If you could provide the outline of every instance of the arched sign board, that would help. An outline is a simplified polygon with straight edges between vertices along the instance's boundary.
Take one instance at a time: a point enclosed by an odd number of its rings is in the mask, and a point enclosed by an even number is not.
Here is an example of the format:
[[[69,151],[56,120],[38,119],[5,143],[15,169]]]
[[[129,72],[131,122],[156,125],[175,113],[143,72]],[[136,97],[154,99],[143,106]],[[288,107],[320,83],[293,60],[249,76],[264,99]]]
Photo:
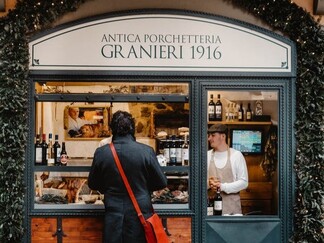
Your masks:
[[[266,30],[224,18],[189,14],[134,13],[126,15],[102,18],[71,25],[63,28],[58,28],[43,36],[38,36],[30,42],[30,71],[59,70],[125,71],[200,72],[205,74],[209,72],[239,72],[268,73],[272,74],[277,73],[286,76],[293,71],[291,42]]]

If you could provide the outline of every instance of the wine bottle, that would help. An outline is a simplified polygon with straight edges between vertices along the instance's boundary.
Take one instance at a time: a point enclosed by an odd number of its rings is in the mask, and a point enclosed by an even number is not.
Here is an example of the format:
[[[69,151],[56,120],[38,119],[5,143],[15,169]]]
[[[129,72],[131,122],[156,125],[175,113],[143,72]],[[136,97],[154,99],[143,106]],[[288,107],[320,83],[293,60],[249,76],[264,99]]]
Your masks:
[[[61,147],[58,140],[59,139],[58,135],[55,135],[55,141],[53,146],[54,154],[54,164],[55,166],[59,166],[60,164],[61,148]]]
[[[61,166],[66,166],[68,161],[68,157],[65,146],[65,142],[62,142],[62,146],[60,158],[60,162]]]
[[[46,142],[46,134],[42,134],[42,141],[41,145],[42,151],[42,165],[47,165],[48,159],[48,154],[47,149],[48,151],[48,146]]]
[[[225,111],[225,121],[229,121],[230,119],[230,103],[228,103]]]
[[[181,166],[182,164],[182,147],[183,139],[182,141],[179,137],[177,140],[176,138],[176,161],[177,165]]]
[[[164,153],[164,141],[162,140],[158,140],[158,154],[159,154],[163,155]]]
[[[250,105],[250,103],[248,103],[248,107],[246,111],[246,121],[251,121],[252,119],[252,113]]]
[[[38,134],[36,135],[35,150],[35,165],[42,165],[42,148],[40,140],[40,134]]]
[[[184,166],[188,166],[189,164],[189,146],[187,136],[187,134],[185,134],[184,137],[184,142],[182,146],[182,165]]]
[[[172,139],[170,145],[170,158],[169,165],[174,166],[172,165],[177,165],[176,150],[176,146],[175,135],[172,135]]]
[[[234,111],[235,113],[234,108],[234,103],[231,103],[229,110],[229,121],[233,122],[234,120]]]
[[[220,94],[218,94],[217,103],[216,101],[215,108],[215,117],[216,121],[222,121],[222,103],[220,99]]]
[[[214,205],[214,215],[222,215],[222,210],[223,206],[222,197],[220,193],[220,188],[218,188],[215,196]]]
[[[164,146],[163,144],[164,148],[163,153],[166,160],[167,165],[169,165],[170,159],[170,139],[169,141],[168,136],[164,142]]]
[[[48,138],[48,147],[47,151],[48,165],[54,165],[54,153],[53,146],[52,137],[52,133],[49,133]]]
[[[238,121],[239,115],[239,106],[238,105],[234,103],[234,121]]]
[[[239,121],[243,121],[244,119],[244,114],[243,105],[241,102],[238,115],[238,119]]]
[[[208,195],[207,202],[207,216],[210,216],[214,215],[214,211],[213,213],[214,208],[214,204],[215,198],[213,197],[209,197]]]
[[[213,100],[213,94],[211,94],[210,97],[210,101],[208,105],[208,117],[209,121],[215,121],[216,119],[215,108],[215,104]]]

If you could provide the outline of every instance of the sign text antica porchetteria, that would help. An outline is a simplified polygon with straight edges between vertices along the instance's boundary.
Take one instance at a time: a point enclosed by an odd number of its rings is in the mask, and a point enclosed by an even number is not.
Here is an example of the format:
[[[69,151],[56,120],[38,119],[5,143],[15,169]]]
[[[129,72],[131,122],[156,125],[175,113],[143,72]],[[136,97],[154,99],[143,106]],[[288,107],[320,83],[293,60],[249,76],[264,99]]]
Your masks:
[[[101,39],[102,46],[101,53],[104,58],[113,59],[206,59],[217,60],[221,59],[222,54],[220,50],[221,38],[217,35],[196,35],[192,34],[188,35],[166,34],[104,34]]]

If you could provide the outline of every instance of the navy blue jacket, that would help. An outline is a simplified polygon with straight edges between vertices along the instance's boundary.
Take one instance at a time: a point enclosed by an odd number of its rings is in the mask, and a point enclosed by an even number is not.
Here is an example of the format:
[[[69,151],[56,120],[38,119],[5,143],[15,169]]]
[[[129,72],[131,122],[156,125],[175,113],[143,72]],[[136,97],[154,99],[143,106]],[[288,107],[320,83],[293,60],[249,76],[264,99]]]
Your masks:
[[[110,243],[133,242],[135,243],[146,242],[143,229],[118,170],[108,144],[96,149],[94,156],[92,165],[88,179],[88,185],[93,190],[97,190],[104,194],[105,216],[104,243]],[[159,165],[154,151],[150,146],[136,142],[130,134],[126,136],[113,137],[113,142],[126,175],[143,214],[145,218],[149,217],[152,213],[152,207],[150,195],[152,191],[163,189],[167,186],[167,180]]]

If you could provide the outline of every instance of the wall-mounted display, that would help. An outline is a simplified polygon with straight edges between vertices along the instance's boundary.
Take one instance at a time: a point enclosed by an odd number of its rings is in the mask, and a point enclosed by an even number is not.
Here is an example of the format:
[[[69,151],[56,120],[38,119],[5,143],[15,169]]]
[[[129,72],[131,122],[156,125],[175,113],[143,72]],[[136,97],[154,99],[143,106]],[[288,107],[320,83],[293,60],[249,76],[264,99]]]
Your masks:
[[[263,134],[262,130],[256,129],[248,129],[238,128],[236,129],[231,129],[230,134],[230,146],[244,154],[259,154],[263,153]]]

